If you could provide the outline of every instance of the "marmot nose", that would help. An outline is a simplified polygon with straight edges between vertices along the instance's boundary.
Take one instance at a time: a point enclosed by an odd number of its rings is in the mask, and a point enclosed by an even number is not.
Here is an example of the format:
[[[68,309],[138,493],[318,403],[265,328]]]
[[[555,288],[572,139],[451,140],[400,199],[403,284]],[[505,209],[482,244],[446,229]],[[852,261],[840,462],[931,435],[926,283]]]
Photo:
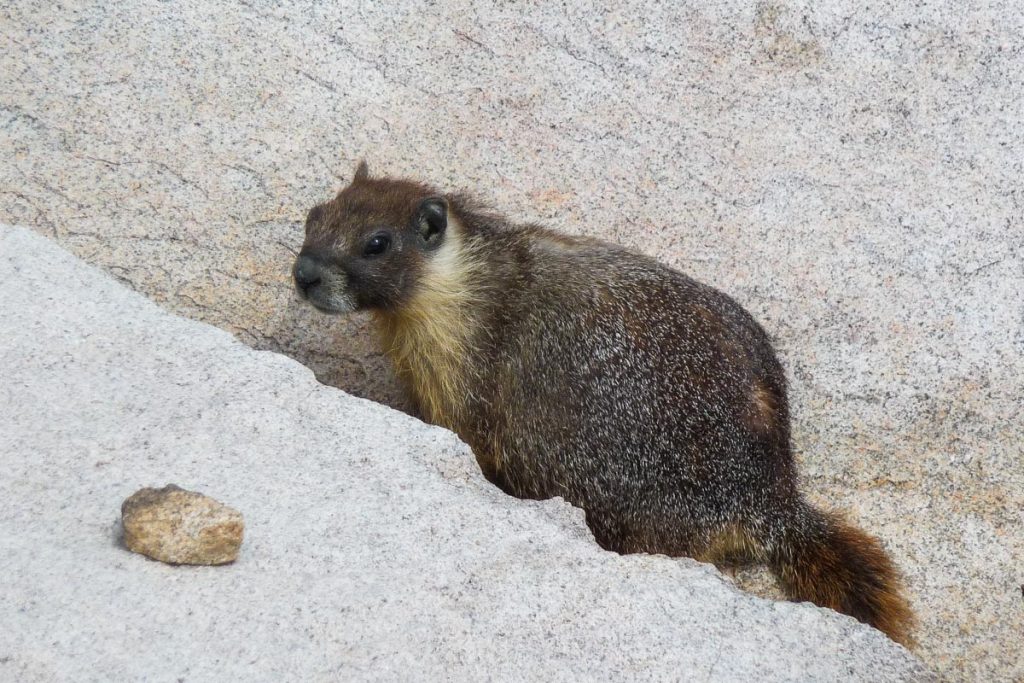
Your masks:
[[[311,257],[304,255],[300,255],[297,259],[293,269],[293,275],[297,288],[302,294],[306,294],[311,287],[321,282],[322,270],[320,263]]]

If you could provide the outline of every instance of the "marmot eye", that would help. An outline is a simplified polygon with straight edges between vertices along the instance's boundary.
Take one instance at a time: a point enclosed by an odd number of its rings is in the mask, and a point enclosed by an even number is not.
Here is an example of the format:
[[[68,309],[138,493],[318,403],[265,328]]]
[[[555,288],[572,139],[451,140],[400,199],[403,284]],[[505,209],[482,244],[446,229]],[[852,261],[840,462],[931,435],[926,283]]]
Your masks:
[[[368,256],[379,255],[386,251],[390,243],[390,238],[386,235],[374,235],[367,243],[364,249],[364,255]]]

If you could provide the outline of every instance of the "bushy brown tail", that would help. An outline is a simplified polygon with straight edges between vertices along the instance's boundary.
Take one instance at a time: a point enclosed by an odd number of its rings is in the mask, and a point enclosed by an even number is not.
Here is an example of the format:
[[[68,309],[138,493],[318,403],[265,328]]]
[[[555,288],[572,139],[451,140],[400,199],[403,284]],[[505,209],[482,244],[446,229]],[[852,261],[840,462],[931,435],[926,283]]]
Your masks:
[[[823,512],[802,504],[796,522],[789,525],[782,534],[782,542],[769,549],[771,567],[791,599],[808,601],[849,615],[882,631],[895,641],[909,647],[915,645],[911,633],[915,619],[909,604],[903,595],[899,573],[878,540],[833,514]]]

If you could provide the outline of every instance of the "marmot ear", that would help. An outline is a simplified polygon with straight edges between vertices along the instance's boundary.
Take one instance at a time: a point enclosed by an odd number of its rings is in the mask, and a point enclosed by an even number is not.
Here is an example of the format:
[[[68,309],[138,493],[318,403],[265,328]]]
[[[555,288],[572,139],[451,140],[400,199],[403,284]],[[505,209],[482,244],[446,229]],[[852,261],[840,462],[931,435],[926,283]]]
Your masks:
[[[421,201],[417,212],[416,225],[418,232],[428,244],[437,241],[446,231],[448,207],[447,202],[443,197],[430,197]]]
[[[362,181],[367,179],[369,174],[368,170],[368,166],[365,160],[361,160],[357,167],[353,180],[353,182]]]

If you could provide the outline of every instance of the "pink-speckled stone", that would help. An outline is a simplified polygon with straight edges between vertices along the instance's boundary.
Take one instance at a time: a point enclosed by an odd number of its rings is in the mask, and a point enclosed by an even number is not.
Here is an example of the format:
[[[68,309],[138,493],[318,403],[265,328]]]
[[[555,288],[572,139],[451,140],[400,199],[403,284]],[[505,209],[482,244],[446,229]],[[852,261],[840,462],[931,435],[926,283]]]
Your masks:
[[[324,382],[401,408],[401,401],[364,318],[331,319],[295,302],[288,274],[306,210],[338,189],[362,156],[375,171],[414,176],[447,189],[469,188],[508,214],[634,246],[721,288],[746,305],[773,335],[791,380],[794,434],[806,488],[817,502],[848,510],[859,525],[880,535],[902,569],[921,620],[919,655],[952,679],[997,682],[1023,679],[1024,558],[1024,316],[1024,125],[1024,9],[1019,3],[927,4],[881,1],[865,7],[826,1],[557,3],[441,3],[183,2],[132,1],[121,3],[11,3],[0,12],[0,220],[30,225],[173,311],[220,326],[256,348],[280,351],[305,363]],[[747,572],[740,579],[771,592],[764,575]]]

